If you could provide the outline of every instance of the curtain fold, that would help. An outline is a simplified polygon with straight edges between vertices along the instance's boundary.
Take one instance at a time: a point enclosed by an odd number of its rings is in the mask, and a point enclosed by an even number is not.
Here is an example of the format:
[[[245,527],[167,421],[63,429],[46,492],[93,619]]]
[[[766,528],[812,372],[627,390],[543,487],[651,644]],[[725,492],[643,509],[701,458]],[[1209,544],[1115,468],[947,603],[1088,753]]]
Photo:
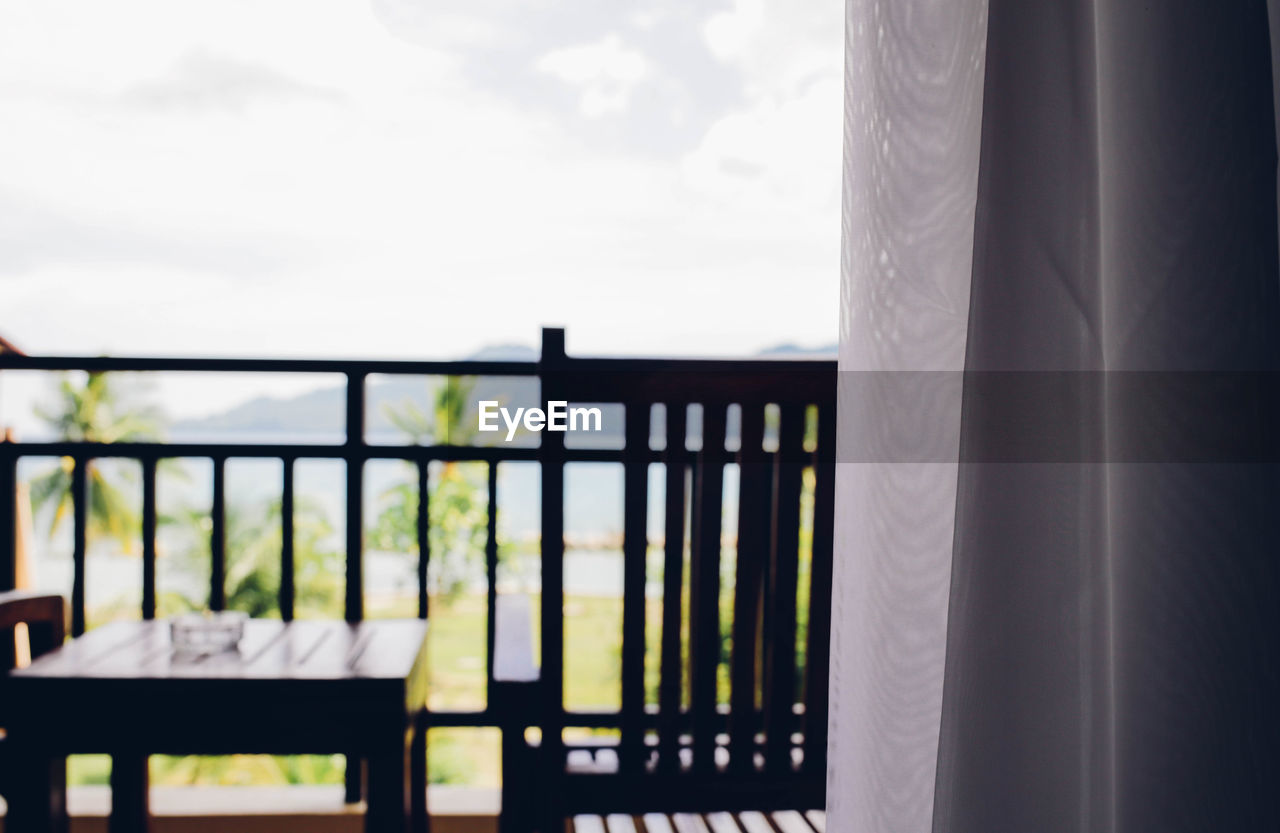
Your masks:
[[[1271,373],[1280,369],[1280,271],[1277,267],[1276,122],[1269,18],[1263,0],[1231,4],[1016,0],[956,4],[853,0],[848,8],[841,418],[829,804],[833,831],[1268,831],[1280,829],[1280,633],[1280,478],[1272,436],[1280,426]],[[960,371],[958,384],[856,383],[868,371],[909,376],[910,370]],[[912,454],[911,437],[887,428],[923,414],[931,450],[927,462]],[[938,458],[937,436],[954,449],[954,463]],[[1215,429],[1226,444],[1201,443]]]

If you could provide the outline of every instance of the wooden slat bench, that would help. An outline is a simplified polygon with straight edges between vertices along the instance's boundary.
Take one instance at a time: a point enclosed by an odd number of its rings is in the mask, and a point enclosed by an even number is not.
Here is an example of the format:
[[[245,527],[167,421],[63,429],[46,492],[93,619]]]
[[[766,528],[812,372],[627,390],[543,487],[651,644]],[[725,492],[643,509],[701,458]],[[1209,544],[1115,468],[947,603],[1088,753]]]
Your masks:
[[[836,382],[834,368],[759,370],[739,376],[685,373],[676,385],[668,376],[596,374],[589,360],[574,360],[544,345],[543,399],[620,406],[623,418],[623,578],[620,710],[606,713],[571,712],[564,704],[564,501],[543,500],[539,664],[531,660],[530,603],[517,595],[496,598],[492,706],[503,717],[503,833],[556,832],[571,818],[584,833],[631,833],[632,815],[644,821],[637,833],[708,833],[823,833],[803,811],[821,811],[825,804],[828,664],[833,514]],[[662,599],[681,602],[662,605],[658,644],[646,645],[648,525],[662,515]],[[564,494],[564,434],[543,433],[540,454],[543,495]],[[648,505],[651,474],[666,483],[661,509]],[[732,487],[738,507],[736,528],[725,528],[725,495]],[[645,689],[646,654],[660,666],[656,695]],[[611,731],[610,737],[565,737],[571,727]]]
[[[583,814],[572,817],[565,833],[825,833],[825,811],[811,810],[804,813],[792,810],[767,814],[759,811],[694,813],[647,813],[641,816],[611,814],[606,816]]]

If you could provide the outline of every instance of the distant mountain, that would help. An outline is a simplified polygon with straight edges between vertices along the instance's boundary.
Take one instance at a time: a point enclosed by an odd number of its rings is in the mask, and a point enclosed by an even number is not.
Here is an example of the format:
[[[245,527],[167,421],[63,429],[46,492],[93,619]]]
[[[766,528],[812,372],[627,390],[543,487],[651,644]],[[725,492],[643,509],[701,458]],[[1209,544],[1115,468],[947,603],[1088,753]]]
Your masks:
[[[834,343],[815,347],[805,347],[791,343],[784,343],[761,350],[758,355],[764,357],[804,358],[815,357],[835,357],[838,353],[838,345]]]
[[[539,352],[534,348],[526,345],[512,344],[502,344],[483,347],[463,359],[469,361],[525,361],[536,362],[539,357]]]
[[[191,434],[200,435],[211,433],[234,432],[274,433],[281,432],[329,433],[343,431],[345,416],[345,389],[340,386],[320,389],[286,398],[264,396],[255,398],[221,413],[204,417],[179,421],[171,427],[175,440]]]
[[[170,433],[175,441],[192,440],[222,434],[286,434],[298,437],[340,437],[345,431],[346,389],[340,384],[289,397],[257,397],[220,413],[201,418],[183,420],[174,424]],[[444,381],[444,377],[390,376],[370,381],[366,393],[366,430],[371,441],[396,443],[405,441],[403,435],[392,423],[388,411],[413,408],[430,415],[435,395]],[[479,400],[496,400],[513,407],[535,404],[537,400],[537,381],[531,378],[480,377],[472,393],[472,411]],[[521,359],[505,358],[501,361],[517,361]]]
[[[218,414],[180,421],[173,426],[174,439],[229,433],[312,435],[341,435],[345,427],[345,386],[338,385],[288,397],[257,397]],[[368,433],[372,436],[398,433],[386,414],[388,408],[404,408],[408,402],[427,412],[441,382],[441,377],[387,376],[371,381],[367,393],[368,406],[366,420]],[[524,344],[488,345],[463,359],[469,361],[537,361],[538,351]],[[519,397],[532,382],[486,378],[478,382],[473,398],[512,401],[514,397],[536,399],[536,395]]]

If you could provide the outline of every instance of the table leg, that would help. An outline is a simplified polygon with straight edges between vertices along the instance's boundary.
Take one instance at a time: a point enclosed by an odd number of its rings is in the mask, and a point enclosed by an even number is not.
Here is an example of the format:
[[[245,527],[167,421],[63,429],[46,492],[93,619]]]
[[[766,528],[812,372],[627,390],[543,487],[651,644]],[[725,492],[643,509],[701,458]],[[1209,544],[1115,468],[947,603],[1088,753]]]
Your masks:
[[[429,833],[429,819],[427,811],[427,755],[426,750],[427,730],[425,713],[419,713],[413,723],[413,735],[410,745],[410,760],[409,764],[410,782],[410,833]]]
[[[365,799],[365,779],[364,770],[365,762],[360,754],[348,752],[346,756],[346,769],[344,778],[345,792],[345,804],[355,804]]]
[[[366,833],[406,833],[406,819],[411,814],[410,799],[410,776],[409,753],[412,746],[412,731],[403,733],[399,741],[371,751],[367,757],[367,790]]]
[[[149,784],[148,759],[146,755],[132,754],[116,754],[112,756],[111,780],[111,811],[108,828],[109,833],[146,833],[149,829]]]
[[[15,760],[21,762],[13,772],[14,790],[6,796],[8,807],[5,829],[35,833],[68,833],[69,823],[66,808],[66,757],[51,756],[37,752],[28,752],[27,748],[14,743]]]

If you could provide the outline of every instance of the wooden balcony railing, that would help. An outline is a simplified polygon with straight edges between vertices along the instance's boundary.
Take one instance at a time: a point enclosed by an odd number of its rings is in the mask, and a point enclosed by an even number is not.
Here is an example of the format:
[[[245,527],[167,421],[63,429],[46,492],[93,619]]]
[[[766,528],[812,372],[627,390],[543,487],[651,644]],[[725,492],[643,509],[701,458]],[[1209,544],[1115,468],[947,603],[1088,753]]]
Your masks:
[[[0,370],[165,373],[337,374],[345,377],[345,433],[340,443],[238,442],[0,442],[0,591],[14,586],[18,461],[30,457],[63,457],[72,460],[72,579],[68,594],[72,636],[86,629],[86,572],[89,462],[99,458],[133,459],[141,465],[142,618],[157,616],[157,463],[167,458],[204,458],[212,461],[209,609],[226,606],[227,462],[230,458],[276,459],[283,463],[280,616],[294,616],[294,467],[300,459],[345,462],[345,617],[352,622],[365,617],[365,463],[374,460],[405,460],[417,467],[420,494],[427,494],[428,468],[433,461],[476,461],[488,464],[488,517],[486,537],[488,695],[484,710],[431,712],[432,726],[511,726],[523,722],[509,713],[530,704],[514,704],[495,677],[495,634],[498,614],[497,467],[506,461],[541,465],[542,634],[562,641],[559,615],[544,604],[563,600],[564,464],[580,462],[612,462],[625,467],[625,523],[623,708],[613,713],[571,713],[563,710],[563,658],[542,655],[540,707],[528,714],[535,723],[551,719],[553,732],[567,726],[626,729],[625,761],[642,761],[645,735],[657,731],[662,750],[674,751],[678,736],[694,727],[694,755],[709,762],[718,737],[729,731],[737,748],[755,747],[756,724],[779,727],[766,742],[772,761],[792,747],[793,715],[808,715],[804,749],[813,765],[824,761],[836,362],[804,359],[703,360],[568,357],[562,329],[545,331],[538,361],[408,361],[38,357],[0,354]],[[543,433],[538,443],[391,445],[370,443],[366,435],[367,379],[373,374],[512,378],[538,385],[540,400],[612,404],[626,422],[617,448],[565,443],[563,434]],[[749,482],[761,493],[740,495],[741,527],[753,531],[736,556],[757,562],[744,575],[789,597],[772,613],[744,596],[730,605],[745,621],[717,623],[720,607],[712,599],[696,599],[689,654],[694,700],[680,705],[681,641],[669,632],[660,646],[663,670],[659,709],[643,692],[645,560],[649,542],[635,538],[649,511],[644,485],[650,464],[667,466],[664,559],[668,570],[678,570],[684,549],[719,554],[722,531],[719,521],[723,466],[736,463],[761,471],[774,465],[782,483]],[[722,624],[735,640],[764,638],[764,669],[737,659],[732,666],[733,706],[755,712],[750,722],[726,720],[729,703],[717,703],[716,678]],[[428,617],[428,564],[432,556],[425,501],[419,501],[417,615]],[[771,551],[795,554],[803,523],[812,529],[807,575],[797,575],[797,564],[769,561]],[[797,620],[809,625],[805,695],[788,675],[795,674]],[[806,520],[799,504],[802,469],[817,472],[816,502]],[[784,698],[760,705],[755,692],[765,675]],[[769,421],[783,413],[782,437],[769,447]],[[719,584],[702,575],[695,555],[695,594]],[[681,595],[680,576],[667,576],[666,590]],[[797,611],[797,595],[811,600],[811,609]],[[660,428],[667,430],[664,444],[649,441]],[[760,503],[765,490],[785,499]]]

